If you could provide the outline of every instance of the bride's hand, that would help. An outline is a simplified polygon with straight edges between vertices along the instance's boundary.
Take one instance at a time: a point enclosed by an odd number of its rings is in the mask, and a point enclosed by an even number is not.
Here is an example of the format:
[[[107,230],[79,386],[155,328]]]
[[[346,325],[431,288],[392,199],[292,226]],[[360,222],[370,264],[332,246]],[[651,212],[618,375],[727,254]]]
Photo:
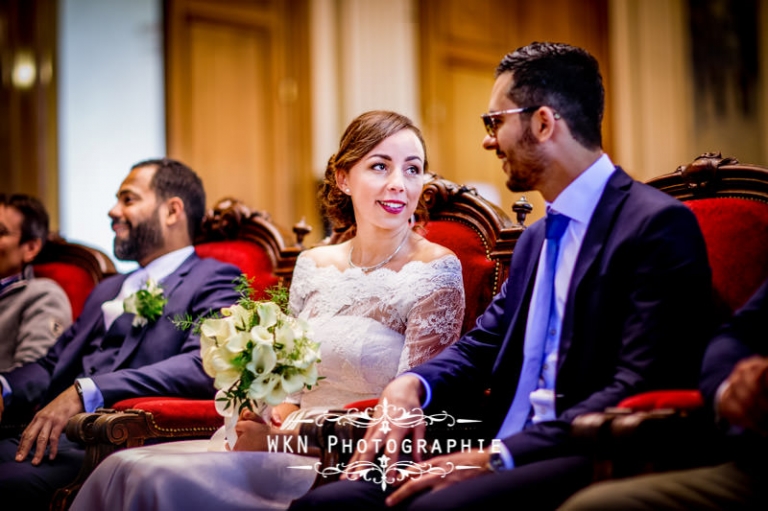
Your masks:
[[[277,427],[281,426],[286,417],[291,413],[299,409],[297,405],[290,403],[285,402],[272,408],[271,409],[271,422],[273,426]]]
[[[273,433],[273,428],[266,424],[261,416],[249,410],[245,409],[241,413],[235,428],[237,439],[233,450],[238,451],[268,451],[267,436]]]

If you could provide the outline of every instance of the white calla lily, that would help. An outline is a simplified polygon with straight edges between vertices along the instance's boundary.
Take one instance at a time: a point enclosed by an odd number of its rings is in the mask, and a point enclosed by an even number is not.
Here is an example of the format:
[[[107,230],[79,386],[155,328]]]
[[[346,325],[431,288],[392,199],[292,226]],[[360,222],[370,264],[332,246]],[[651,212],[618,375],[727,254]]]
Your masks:
[[[237,330],[247,330],[250,324],[251,312],[240,304],[236,304],[222,310],[222,314],[230,319]]]
[[[295,347],[294,342],[294,331],[289,323],[284,323],[275,329],[275,343],[281,345],[280,351],[284,353],[289,354],[293,352]]]
[[[225,344],[224,348],[234,355],[240,353],[246,349],[249,341],[251,340],[251,335],[247,332],[239,332],[229,338],[229,341]]]
[[[247,392],[249,398],[253,400],[265,400],[267,396],[271,393],[274,388],[280,381],[275,375],[268,374],[263,377],[255,379],[250,386]]]
[[[271,346],[274,340],[272,333],[265,327],[261,326],[256,326],[251,329],[250,333],[251,337],[255,343],[267,344]]]
[[[313,364],[303,373],[304,375],[305,384],[308,386],[313,386],[317,384],[318,378],[317,365]]]
[[[235,406],[233,406],[227,402],[226,393],[222,390],[218,390],[214,398],[215,402],[215,407],[218,414],[224,417],[232,417],[237,411]]]
[[[260,302],[256,307],[256,311],[260,320],[259,325],[265,328],[269,328],[277,323],[278,316],[280,313],[280,308],[272,302]]]
[[[305,382],[305,378],[301,373],[297,371],[282,376],[281,380],[281,384],[282,388],[287,394],[291,394],[297,392],[303,388]]]
[[[226,343],[231,336],[237,333],[231,320],[227,318],[217,318],[205,320],[200,327],[201,339],[201,346],[206,347],[213,345],[220,345]]]
[[[277,361],[277,356],[273,348],[270,344],[262,343],[256,343],[253,348],[251,361],[246,364],[246,369],[256,376],[257,379],[262,378],[266,375],[272,372],[276,365]]]

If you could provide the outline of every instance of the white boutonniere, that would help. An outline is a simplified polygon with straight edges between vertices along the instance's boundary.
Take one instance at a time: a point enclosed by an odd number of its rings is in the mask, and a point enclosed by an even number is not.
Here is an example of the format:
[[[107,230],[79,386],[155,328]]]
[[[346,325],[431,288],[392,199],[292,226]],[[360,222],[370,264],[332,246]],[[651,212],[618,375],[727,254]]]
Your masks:
[[[163,312],[164,307],[167,302],[167,298],[163,294],[163,289],[159,284],[151,279],[148,279],[144,286],[133,294],[125,299],[123,303],[123,308],[126,313],[133,313],[135,316],[132,322],[132,326],[137,327],[142,327],[160,318]]]

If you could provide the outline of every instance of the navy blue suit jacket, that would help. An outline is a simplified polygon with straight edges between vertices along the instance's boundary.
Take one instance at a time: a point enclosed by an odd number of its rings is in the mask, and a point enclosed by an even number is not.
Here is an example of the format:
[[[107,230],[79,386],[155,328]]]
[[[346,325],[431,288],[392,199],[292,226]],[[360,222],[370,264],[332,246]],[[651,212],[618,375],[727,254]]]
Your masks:
[[[704,359],[700,386],[702,394],[709,406],[713,409],[715,395],[720,384],[726,380],[739,361],[754,355],[768,356],[768,281],[765,281],[745,305],[736,312],[731,319],[724,324],[715,336],[707,348]]]
[[[711,306],[711,275],[702,234],[693,213],[679,201],[651,187],[635,181],[619,168],[610,178],[589,224],[574,270],[565,307],[559,351],[556,384],[556,420],[539,423],[503,440],[518,465],[579,452],[576,443],[569,441],[570,421],[580,414],[602,410],[637,392],[666,387],[695,387],[709,328],[706,320]],[[427,411],[453,410],[469,419],[481,412],[486,438],[495,436],[513,400],[522,363],[524,334],[537,264],[544,239],[544,221],[536,222],[520,236],[513,255],[508,280],[470,332],[431,361],[412,370],[430,382],[434,398]],[[478,397],[486,387],[491,389],[488,404],[478,412]],[[475,407],[467,409],[456,408],[457,402]]]
[[[100,368],[96,375],[83,374],[82,358],[93,338],[103,327],[102,303],[116,297],[127,275],[119,275],[106,279],[91,292],[79,317],[41,360],[17,368],[5,374],[12,389],[9,410],[32,410],[49,402],[81,376],[92,377],[103,395],[106,407],[125,398],[154,395],[181,396],[209,398],[215,394],[212,379],[202,370],[199,337],[190,330],[182,331],[173,324],[172,319],[189,315],[193,317],[231,305],[239,298],[234,282],[241,272],[237,267],[211,259],[201,259],[193,254],[181,264],[177,270],[161,282],[167,301],[161,318],[143,327],[129,327],[115,359],[106,368]],[[115,322],[128,319],[124,313]]]

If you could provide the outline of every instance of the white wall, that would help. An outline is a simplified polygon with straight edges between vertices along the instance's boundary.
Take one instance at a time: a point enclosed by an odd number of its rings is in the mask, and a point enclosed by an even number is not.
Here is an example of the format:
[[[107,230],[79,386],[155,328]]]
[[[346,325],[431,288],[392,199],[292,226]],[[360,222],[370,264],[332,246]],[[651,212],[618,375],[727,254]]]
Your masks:
[[[318,179],[323,176],[328,159],[337,149],[340,136],[353,118],[368,110],[381,109],[392,110],[410,117],[417,125],[421,125],[419,97],[416,0],[311,0],[311,42],[313,117],[313,172]]]
[[[59,156],[61,207],[61,232],[67,239],[100,248],[112,257],[121,272],[136,267],[135,263],[122,263],[115,258],[112,249],[113,236],[107,212],[114,205],[116,192],[133,163],[149,158],[162,157],[165,153],[165,120],[162,23],[162,0],[61,0],[59,11],[58,99],[59,117]]]

